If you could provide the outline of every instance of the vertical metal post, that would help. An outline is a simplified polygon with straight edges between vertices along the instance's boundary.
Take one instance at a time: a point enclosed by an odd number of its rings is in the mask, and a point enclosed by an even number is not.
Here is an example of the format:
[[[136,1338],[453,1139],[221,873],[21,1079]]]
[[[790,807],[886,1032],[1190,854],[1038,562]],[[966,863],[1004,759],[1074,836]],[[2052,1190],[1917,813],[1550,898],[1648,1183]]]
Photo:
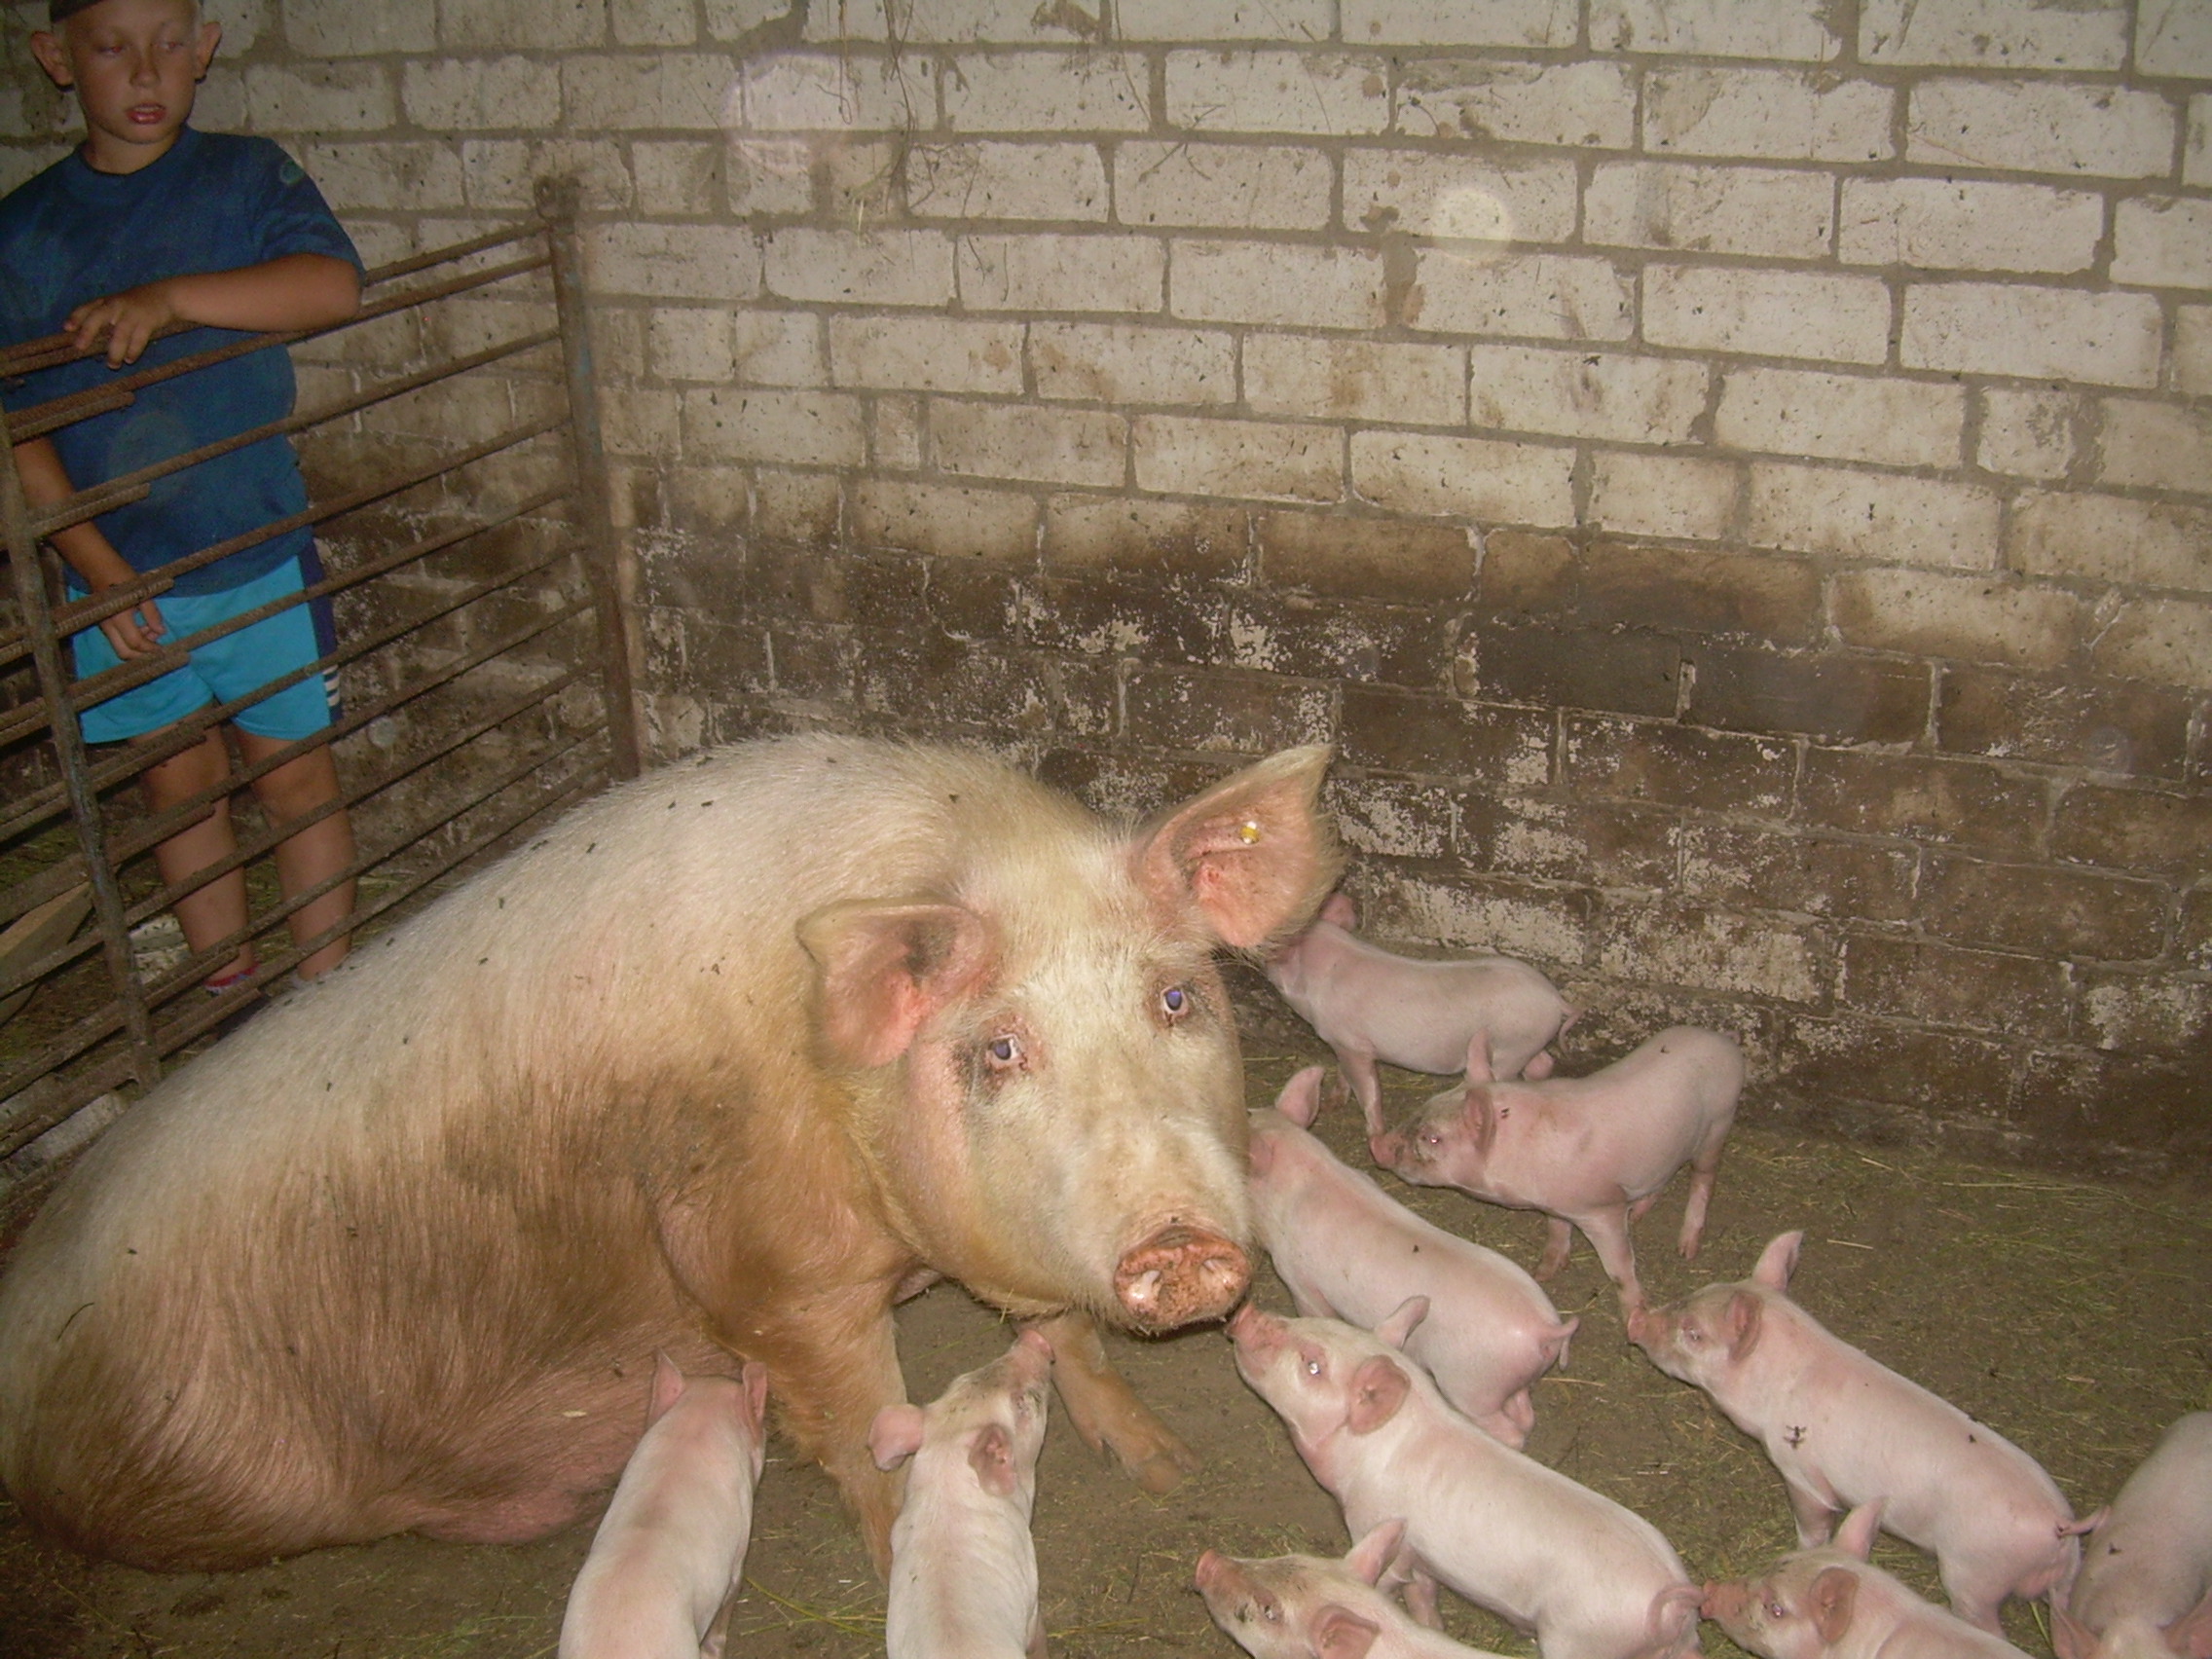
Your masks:
[[[576,222],[578,191],[573,179],[539,181],[536,203],[548,236],[554,290],[565,359],[580,514],[589,550],[587,562],[595,593],[604,658],[603,681],[610,747],[610,769],[616,778],[635,778],[643,768],[644,734],[635,693],[642,646],[634,624],[637,581],[634,557],[613,527],[596,386],[582,249]]]
[[[103,958],[121,1005],[135,1079],[150,1088],[162,1073],[144,990],[134,970],[123,899],[106,848],[104,820],[97,794],[92,786],[81,728],[67,694],[71,677],[64,669],[30,518],[4,412],[0,414],[0,517],[4,517],[8,553],[17,603],[31,649],[40,694],[47,709],[70,814],[92,891],[95,920],[102,936]]]

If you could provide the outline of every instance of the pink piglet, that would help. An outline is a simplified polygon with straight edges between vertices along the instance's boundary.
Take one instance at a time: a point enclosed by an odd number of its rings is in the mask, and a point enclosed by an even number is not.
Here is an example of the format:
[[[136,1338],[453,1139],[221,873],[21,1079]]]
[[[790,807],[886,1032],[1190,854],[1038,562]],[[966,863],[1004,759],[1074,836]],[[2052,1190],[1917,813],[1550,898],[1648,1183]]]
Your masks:
[[[1408,1339],[1405,1351],[1428,1369],[1447,1400],[1492,1436],[1518,1451],[1534,1423],[1531,1384],[1565,1359],[1578,1321],[1561,1319],[1548,1297],[1525,1270],[1496,1252],[1435,1227],[1384,1193],[1373,1178],[1343,1163],[1309,1128],[1319,1106],[1323,1069],[1312,1066],[1291,1078],[1272,1109],[1252,1111],[1249,1152],[1253,1211],[1258,1234],[1302,1315],[1336,1317],[1372,1331],[1411,1297],[1425,1297],[1429,1311]]]
[[[1045,1637],[1038,1604],[1038,1575],[1030,1524],[1037,1458],[1044,1437],[1053,1351],[1044,1335],[1028,1329],[1001,1358],[957,1378],[931,1406],[895,1405],[878,1412],[867,1438],[877,1464],[887,1470],[911,1457],[905,1501],[893,1530],[885,1639],[891,1659],[1045,1659]]]
[[[625,1468],[568,1601],[559,1640],[559,1659],[715,1659],[723,1646],[717,1619],[740,1579],[751,1533],[754,1493],[763,1464],[768,1370],[757,1362],[744,1365],[741,1381],[716,1376],[686,1376],[663,1353],[657,1355],[646,1429]]]
[[[1496,1659],[1415,1622],[1384,1591],[1386,1569],[1401,1551],[1405,1525],[1394,1518],[1369,1530],[1341,1561],[1296,1555],[1258,1560],[1231,1558],[1208,1549],[1198,1563],[1196,1582],[1217,1626],[1256,1659]]]
[[[1852,1511],[1838,1530],[1833,1545],[1790,1554],[1761,1578],[1706,1585],[1701,1609],[1745,1649],[1765,1659],[2026,1659],[2021,1650],[1916,1596],[1902,1583],[1865,1561],[1879,1525],[1882,1505],[1877,1501]]]
[[[2061,1659],[2212,1659],[2212,1412],[2196,1412],[2177,1419],[2109,1505],[2080,1526],[2086,1539],[2082,1567],[2065,1602],[2053,1607],[2053,1644]]]
[[[1738,1427],[1758,1439],[1785,1481],[1802,1547],[1824,1543],[1839,1512],[1882,1499],[1889,1531],[1934,1553],[1954,1612],[1984,1631],[2001,1635],[1998,1609],[2005,1597],[2063,1596],[2081,1560],[2070,1506],[2048,1475],[2022,1450],[1947,1402],[1829,1333],[1786,1294],[1803,1238],[1793,1231],[1770,1241],[1749,1280],[1706,1286],[1677,1305],[1633,1314],[1628,1333],[1663,1372],[1704,1389]]]
[[[1588,1235],[1627,1309],[1642,1305],[1629,1229],[1685,1162],[1694,1169],[1678,1243],[1683,1257],[1695,1258],[1723,1145],[1731,1126],[1745,1074],[1741,1052],[1732,1039],[1715,1032],[1678,1025],[1659,1032],[1609,1067],[1588,1077],[1498,1082],[1482,1041],[1469,1048],[1464,1088],[1433,1095],[1420,1119],[1409,1127],[1370,1138],[1375,1161],[1414,1184],[1451,1186],[1493,1203],[1544,1211],[1550,1218],[1546,1249],[1534,1276],[1547,1280],[1566,1265],[1574,1227]]]
[[[1383,950],[1350,932],[1356,917],[1351,900],[1340,892],[1325,903],[1316,921],[1270,957],[1264,966],[1272,984],[1331,1048],[1360,1106],[1371,1136],[1382,1129],[1378,1061],[1440,1076],[1457,1070],[1472,1041],[1487,1038],[1500,1073],[1542,1078],[1553,1069],[1548,1047],[1578,1015],[1541,972],[1527,964],[1499,955],[1435,959],[1406,957]]]

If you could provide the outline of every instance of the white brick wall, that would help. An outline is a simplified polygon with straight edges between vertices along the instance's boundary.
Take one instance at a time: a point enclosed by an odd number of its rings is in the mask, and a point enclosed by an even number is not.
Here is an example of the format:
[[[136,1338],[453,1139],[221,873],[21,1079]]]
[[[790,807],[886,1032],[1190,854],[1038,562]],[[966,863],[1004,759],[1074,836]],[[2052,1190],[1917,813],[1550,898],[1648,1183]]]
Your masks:
[[[922,539],[949,534],[963,502],[1018,537],[1046,507],[1178,497],[1335,505],[1475,529],[1506,525],[1787,552],[1824,571],[1826,623],[1847,647],[1915,655],[1940,610],[1988,617],[1987,662],[2044,662],[2028,612],[2095,615],[2069,663],[2201,691],[2212,523],[2212,12],[2185,0],[1144,0],[1051,10],[1028,0],[849,0],[789,27],[789,0],[274,0],[260,28],[237,28],[203,95],[203,115],[285,140],[379,257],[526,211],[541,173],[583,180],[617,459],[676,501],[723,501],[755,466],[774,499],[890,470],[867,519]],[[54,103],[19,61],[0,77],[0,180],[55,155]]]

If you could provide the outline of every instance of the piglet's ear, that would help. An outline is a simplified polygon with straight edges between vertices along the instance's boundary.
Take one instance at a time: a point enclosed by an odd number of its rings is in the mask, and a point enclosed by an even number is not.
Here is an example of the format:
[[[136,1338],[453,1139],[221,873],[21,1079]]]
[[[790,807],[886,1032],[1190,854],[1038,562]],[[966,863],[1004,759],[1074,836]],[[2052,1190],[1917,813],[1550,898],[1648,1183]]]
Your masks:
[[[1780,1292],[1786,1292],[1797,1263],[1804,1236],[1802,1230],[1779,1235],[1768,1243],[1751,1275],[1754,1281]]]
[[[1340,891],[1331,895],[1323,903],[1319,912],[1318,919],[1340,928],[1349,931],[1356,927],[1356,905],[1349,896]]]
[[[747,1427],[756,1436],[760,1433],[764,1424],[770,1379],[767,1366],[757,1361],[749,1361],[742,1367],[740,1381],[744,1395]]]
[[[1823,1570],[1814,1580],[1809,1597],[1809,1608],[1814,1625],[1825,1646],[1832,1649],[1843,1639],[1851,1625],[1859,1582],[1856,1573],[1839,1567],[1831,1567]]]
[[[1759,1298],[1749,1292],[1739,1291],[1732,1295],[1723,1312],[1721,1333],[1727,1342],[1730,1361],[1741,1361],[1749,1356],[1756,1345],[1762,1330],[1764,1308]]]
[[[1403,1349],[1412,1333],[1426,1317],[1431,1308],[1428,1297],[1417,1295],[1407,1299],[1386,1317],[1374,1331],[1375,1337],[1393,1348]]]
[[[879,1469],[889,1470],[918,1451],[923,1440],[924,1419],[922,1409],[907,1402],[885,1407],[878,1412],[869,1428],[868,1443],[872,1457]]]
[[[1497,1130],[1497,1119],[1488,1083],[1470,1083],[1464,1093],[1463,1114],[1467,1127],[1469,1141],[1477,1157],[1487,1159],[1493,1150]]]
[[[1878,1532],[1886,1499],[1875,1498],[1851,1510],[1837,1530],[1834,1541],[1836,1547],[1862,1560],[1867,1560]]]
[[[1376,1585],[1401,1547],[1406,1527],[1404,1519],[1392,1519],[1380,1523],[1359,1539],[1346,1559],[1346,1567],[1367,1584]]]
[[[1195,909],[1217,940],[1235,948],[1257,950],[1304,924],[1340,874],[1344,858],[1333,829],[1318,809],[1318,791],[1332,753],[1325,745],[1285,751],[1225,780],[1140,830],[1134,847],[1135,876],[1158,911],[1178,918]]]
[[[2191,1611],[2165,1629],[2166,1643],[2178,1659],[2212,1659],[2212,1592],[2208,1592]]]
[[[1320,1109],[1324,1067],[1312,1066],[1300,1071],[1285,1084],[1275,1103],[1276,1110],[1302,1127],[1310,1127]]]
[[[1351,1377],[1347,1424],[1354,1435],[1364,1435],[1382,1427],[1396,1414],[1410,1392],[1411,1382],[1405,1371],[1387,1356],[1375,1355],[1362,1362]]]
[[[988,954],[985,925],[975,912],[954,904],[860,903],[831,904],[799,922],[798,938],[819,968],[817,1014],[821,1044],[832,1064],[861,1070],[886,1064],[906,1052],[922,1025],[983,977]]]
[[[987,1423],[977,1431],[969,1451],[969,1461],[984,1491],[1001,1497],[1012,1495],[1017,1487],[1011,1439],[1003,1424]]]
[[[1311,1642],[1316,1659],[1366,1659],[1380,1634],[1380,1626],[1332,1602],[1319,1608],[1313,1619]]]
[[[2054,1601],[2050,1605],[2052,1646],[2058,1659],[2091,1659],[2097,1647],[2096,1636]]]
[[[656,1352],[654,1372],[648,1403],[647,1427],[653,1424],[672,1408],[684,1392],[687,1379],[666,1352]]]
[[[1466,1059],[1465,1075],[1468,1086],[1493,1081],[1494,1073],[1491,1038],[1487,1029],[1478,1030],[1470,1042]]]

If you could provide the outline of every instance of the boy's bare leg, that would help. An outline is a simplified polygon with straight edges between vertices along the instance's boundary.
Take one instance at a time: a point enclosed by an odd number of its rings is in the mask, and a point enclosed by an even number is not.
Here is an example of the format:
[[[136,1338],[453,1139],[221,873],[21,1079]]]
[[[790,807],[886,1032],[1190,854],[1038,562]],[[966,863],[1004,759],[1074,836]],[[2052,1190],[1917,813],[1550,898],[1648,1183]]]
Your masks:
[[[277,842],[274,850],[281,890],[288,897],[313,886],[346,868],[354,859],[355,847],[348,813],[341,809]],[[311,750],[257,779],[252,787],[275,830],[339,796],[339,785],[331,751],[326,745]],[[349,879],[291,914],[288,923],[295,942],[303,942],[352,913],[356,883]],[[314,978],[338,965],[350,948],[350,937],[342,936],[302,959],[296,970],[302,978]],[[249,766],[286,747],[290,740],[262,737],[240,729],[237,736]]]
[[[208,732],[201,743],[147,769],[141,776],[141,792],[150,812],[159,815],[200,792],[218,787],[230,772],[229,756],[219,730]],[[245,926],[246,891],[242,870],[233,870],[179,900],[172,906],[188,943],[196,953]],[[227,794],[217,796],[207,815],[156,846],[155,861],[165,884],[173,885],[236,851]],[[219,978],[254,969],[257,959],[248,940],[227,964],[210,972],[206,977]]]

